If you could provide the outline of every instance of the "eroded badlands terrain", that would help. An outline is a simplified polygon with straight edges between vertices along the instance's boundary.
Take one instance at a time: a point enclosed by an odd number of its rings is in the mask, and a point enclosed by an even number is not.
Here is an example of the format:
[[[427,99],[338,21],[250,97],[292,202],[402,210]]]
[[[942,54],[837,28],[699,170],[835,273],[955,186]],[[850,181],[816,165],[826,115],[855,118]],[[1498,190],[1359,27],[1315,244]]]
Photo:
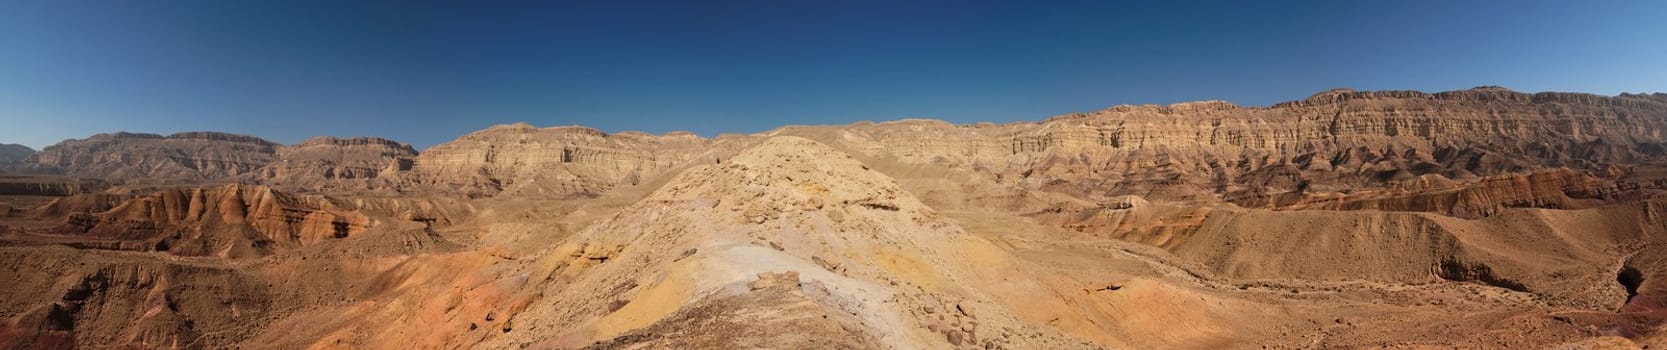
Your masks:
[[[1667,94],[1604,96],[1574,93],[1527,93],[1484,87],[1439,93],[1335,90],[1275,106],[1251,108],[1215,101],[1159,106],[1125,106],[1022,123],[957,125],[931,120],[786,127],[751,135],[608,133],[583,127],[494,126],[424,150],[383,138],[316,138],[292,145],[225,133],[100,134],[36,150],[6,146],[0,176],[0,343],[7,348],[882,348],[921,349],[1233,348],[1661,348],[1667,337]]]

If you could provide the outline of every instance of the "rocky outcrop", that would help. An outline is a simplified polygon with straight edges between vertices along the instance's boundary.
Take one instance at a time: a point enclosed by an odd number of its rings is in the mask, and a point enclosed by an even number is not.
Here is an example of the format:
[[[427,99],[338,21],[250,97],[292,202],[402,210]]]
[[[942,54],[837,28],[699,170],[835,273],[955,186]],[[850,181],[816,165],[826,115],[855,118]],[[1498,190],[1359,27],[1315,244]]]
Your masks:
[[[1564,93],[1527,94],[1489,87],[1432,94],[1412,91],[1363,92],[1335,90],[1265,108],[1241,107],[1217,100],[1161,106],[1120,106],[1096,112],[1058,116],[1039,123],[961,125],[916,121],[845,126],[818,139],[869,155],[988,174],[1003,182],[1024,183],[1027,187],[1077,193],[1098,199],[1119,195],[1138,195],[1157,200],[1208,200],[1281,193],[1312,185],[1324,189],[1380,186],[1432,174],[1458,179],[1505,174],[1530,169],[1564,167],[1601,170],[1603,166],[1659,159],[1666,153],[1667,99],[1659,95],[1602,96]]]
[[[516,189],[553,197],[594,195],[621,183],[632,184],[691,161],[714,142],[688,133],[673,133],[657,136],[640,133],[610,134],[586,127],[558,127],[538,128],[521,123],[495,126],[425,150],[414,162],[412,178],[418,183],[450,185],[452,189],[489,194]]]
[[[342,139],[330,137],[316,137],[295,145],[279,148],[272,162],[260,168],[250,177],[252,181],[277,187],[304,190],[315,190],[329,188],[367,189],[389,183],[374,180],[396,175],[410,169],[413,160],[417,155],[417,151],[408,145],[394,141],[375,137],[365,137]]]
[[[244,257],[264,255],[276,250],[296,247],[330,239],[344,238],[364,231],[375,223],[367,216],[353,211],[338,209],[322,198],[303,198],[276,191],[264,186],[230,185],[221,187],[168,189],[131,199],[104,211],[93,213],[70,213],[65,220],[64,230],[77,235],[113,240],[113,248],[128,250],[159,250],[179,255],[198,256]]]
[[[1427,175],[1416,180],[1400,182],[1384,188],[1347,193],[1310,193],[1292,192],[1281,195],[1240,201],[1239,204],[1252,207],[1265,206],[1283,210],[1371,210],[1428,212],[1464,218],[1482,218],[1509,208],[1582,209],[1619,201],[1640,199],[1639,191],[1661,190],[1664,184],[1653,182],[1604,181],[1590,174],[1566,169],[1555,169],[1522,174],[1499,175],[1469,182],[1456,182],[1437,175]]]
[[[213,132],[186,132],[165,136],[150,134],[120,133],[94,135],[88,139],[69,140],[46,148],[23,162],[33,170],[59,173],[71,176],[97,178],[144,183],[154,183],[182,180],[196,181],[228,178],[253,171],[272,162],[280,145],[255,137]]]
[[[1094,201],[1128,194],[1163,201],[1240,201],[1298,191],[1345,191],[1383,187],[1431,174],[1459,181],[1547,168],[1604,171],[1607,165],[1646,162],[1667,156],[1667,96],[1629,94],[1611,97],[1572,93],[1518,93],[1494,86],[1445,92],[1331,90],[1300,100],[1264,107],[1240,107],[1224,101],[1189,102],[1163,106],[1119,106],[1096,112],[1064,115],[1033,123],[957,125],[935,120],[909,120],[824,127],[784,127],[768,134],[806,137],[864,156],[967,173],[1029,188],[1075,194]],[[581,127],[537,128],[522,124],[492,127],[436,147],[419,156],[414,169],[424,183],[442,184],[489,193],[535,182],[545,196],[595,192],[636,181],[694,161],[719,161],[720,148],[756,142],[757,137],[741,135],[702,139],[687,135],[608,134]]]
[[[346,138],[317,137],[292,146],[284,146],[255,137],[213,132],[185,132],[167,136],[127,133],[100,134],[86,139],[66,141],[48,148],[22,161],[3,168],[4,172],[18,174],[47,174],[100,179],[121,184],[147,185],[208,182],[212,181],[258,183],[293,191],[360,190],[395,187],[400,182],[389,178],[409,169],[418,152],[409,145],[377,137]]]
[[[802,136],[871,158],[893,159],[904,164],[929,165],[1035,189],[1077,194],[1093,201],[1121,195],[1136,195],[1155,200],[1214,201],[1273,196],[1297,190],[1338,191],[1380,187],[1433,174],[1459,181],[1547,168],[1598,170],[1607,165],[1644,162],[1667,156],[1667,94],[1608,96],[1572,93],[1520,93],[1496,87],[1444,92],[1332,90],[1268,107],[1241,107],[1222,101],[1114,107],[1100,111],[1063,115],[1032,123],[956,125],[935,120],[911,120],[830,127],[784,127],[768,134]],[[162,136],[146,134],[105,134],[52,146],[13,169],[134,181],[239,179],[296,191],[398,189],[493,195],[506,193],[545,197],[593,196],[620,184],[635,184],[678,167],[721,160],[721,156],[757,141],[759,135],[738,135],[707,139],[684,133],[657,135],[629,132],[611,134],[584,127],[538,127],[518,124],[493,126],[417,154],[409,146],[378,138],[315,138],[288,148],[247,136],[199,132]]]
[[[19,161],[25,159],[37,152],[34,150],[26,146],[14,144],[0,144],[0,163],[3,163]]]
[[[273,297],[267,292],[269,285],[233,269],[192,264],[174,264],[136,259],[94,259],[66,254],[68,249],[50,248],[36,251],[11,250],[0,254],[0,262],[17,268],[0,271],[0,277],[9,283],[36,286],[41,288],[5,288],[0,295],[5,301],[0,307],[0,347],[34,349],[59,348],[185,348],[224,343],[242,333],[243,324],[271,316]]]
[[[51,196],[66,196],[99,191],[109,187],[109,184],[99,180],[91,179],[39,176],[16,176],[0,175],[0,195]]]

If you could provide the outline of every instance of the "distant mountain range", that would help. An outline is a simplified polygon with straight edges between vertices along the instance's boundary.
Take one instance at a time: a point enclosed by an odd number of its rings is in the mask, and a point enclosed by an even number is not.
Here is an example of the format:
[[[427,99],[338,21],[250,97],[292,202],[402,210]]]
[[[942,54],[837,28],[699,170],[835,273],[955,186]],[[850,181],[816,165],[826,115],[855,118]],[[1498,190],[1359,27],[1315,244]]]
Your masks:
[[[35,153],[36,151],[26,146],[15,144],[0,144],[0,162],[9,162],[22,160]]]

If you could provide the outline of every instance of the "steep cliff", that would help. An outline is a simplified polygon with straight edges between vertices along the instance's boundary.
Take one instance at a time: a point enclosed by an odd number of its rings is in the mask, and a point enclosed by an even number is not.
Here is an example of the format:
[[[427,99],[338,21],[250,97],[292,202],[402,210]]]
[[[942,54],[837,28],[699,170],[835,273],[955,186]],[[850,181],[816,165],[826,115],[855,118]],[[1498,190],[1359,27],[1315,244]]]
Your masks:
[[[1059,116],[1037,123],[958,125],[933,121],[911,121],[845,126],[817,138],[871,156],[987,174],[1002,182],[1073,193],[1100,199],[1133,194],[1163,200],[1221,200],[1284,193],[1301,188],[1320,191],[1379,186],[1432,173],[1459,180],[1543,168],[1565,167],[1603,171],[1605,166],[1659,159],[1667,148],[1662,132],[1667,126],[1667,97],[1660,95],[1625,95],[1613,97],[1562,93],[1525,94],[1491,87],[1431,94],[1407,91],[1363,92],[1332,90],[1306,99],[1263,108],[1246,108],[1219,101],[1184,103],[1167,106],[1120,106],[1096,112]]]
[[[119,133],[95,135],[86,139],[69,140],[46,148],[23,162],[37,170],[56,172],[70,176],[98,178],[148,183],[166,182],[170,180],[192,180],[196,181],[227,178],[253,171],[269,163],[275,156],[279,145],[256,137],[213,132],[186,132],[165,136],[150,134]]]
[[[67,196],[98,191],[110,187],[107,183],[94,179],[57,177],[49,176],[22,176],[0,175],[0,195],[51,196]]]
[[[1605,181],[1591,174],[1570,170],[1565,168],[1494,176],[1467,182],[1456,182],[1437,175],[1425,175],[1415,180],[1400,182],[1383,188],[1358,191],[1344,194],[1336,193],[1313,194],[1293,192],[1278,196],[1256,197],[1271,201],[1256,203],[1247,201],[1238,203],[1247,206],[1266,206],[1282,210],[1372,210],[1428,212],[1464,218],[1479,218],[1489,216],[1507,208],[1579,209],[1642,198],[1667,186],[1657,181],[1642,182],[1630,181]]]
[[[262,186],[229,185],[220,187],[168,189],[131,199],[101,212],[77,211],[65,217],[64,230],[73,234],[112,240],[112,248],[128,250],[159,250],[179,255],[200,256],[241,257],[264,255],[276,250],[292,248],[329,239],[344,238],[364,231],[374,224],[371,218],[355,211],[337,208],[326,199],[297,197]]]
[[[1583,171],[1607,171],[1607,166],[1656,160],[1667,154],[1667,96],[1629,94],[1610,97],[1570,93],[1520,93],[1494,87],[1445,92],[1333,90],[1269,107],[1243,107],[1220,101],[1189,102],[1165,106],[1119,106],[1100,111],[1057,116],[1042,122],[958,125],[929,119],[819,127],[786,127],[759,135],[730,135],[708,140],[685,134],[654,136],[637,133],[608,134],[582,127],[535,128],[524,124],[496,126],[430,149],[418,157],[413,171],[423,182],[488,193],[537,182],[540,195],[595,193],[621,183],[630,183],[694,161],[719,161],[720,148],[754,143],[763,135],[795,135],[813,139],[867,158],[938,167],[1029,188],[1069,193],[1095,200],[1133,194],[1156,200],[1253,202],[1295,191],[1333,192],[1382,187],[1432,174],[1459,181],[1562,166]]]
[[[494,194],[500,191],[517,189],[555,197],[593,195],[621,183],[634,183],[691,161],[714,142],[686,133],[675,133],[659,136],[637,133],[610,134],[584,127],[559,127],[537,128],[521,123],[512,125],[498,125],[425,150],[415,161],[411,178],[418,183],[451,185],[462,191]]]
[[[377,137],[363,137],[343,139],[323,136],[313,138],[292,146],[278,148],[273,161],[257,170],[249,177],[251,181],[282,188],[301,190],[316,190],[330,188],[363,189],[388,186],[388,177],[410,169],[413,160],[417,155],[417,151],[409,145]]]
[[[417,153],[411,146],[384,138],[368,137],[340,139],[326,136],[316,137],[292,146],[285,146],[255,137],[212,132],[187,132],[167,136],[126,133],[100,134],[84,139],[66,141],[48,148],[22,161],[0,168],[0,172],[19,174],[50,174],[104,180],[118,184],[146,185],[215,182],[241,182],[266,184],[293,191],[354,190],[395,187],[396,181],[384,178],[408,170]]]
[[[1602,171],[1605,166],[1643,162],[1667,155],[1667,94],[1603,96],[1572,93],[1521,93],[1495,87],[1444,92],[1332,90],[1268,107],[1243,107],[1220,101],[1189,102],[1165,106],[1119,106],[1095,112],[1056,116],[1041,122],[959,125],[929,119],[822,127],[785,127],[765,134],[803,136],[870,158],[940,167],[1031,188],[1070,193],[1094,200],[1133,194],[1156,200],[1256,202],[1291,192],[1345,192],[1437,175],[1457,181],[1548,168]],[[317,138],[289,147],[246,136],[201,132],[166,136],[120,133],[99,135],[50,147],[11,169],[145,183],[236,178],[296,191],[394,189],[456,191],[481,195],[516,194],[550,197],[591,196],[621,184],[632,184],[682,166],[711,161],[759,140],[761,135],[731,135],[709,140],[686,133],[654,135],[632,132],[612,134],[578,126],[538,128],[525,124],[493,126],[419,153],[406,145],[380,138]]]

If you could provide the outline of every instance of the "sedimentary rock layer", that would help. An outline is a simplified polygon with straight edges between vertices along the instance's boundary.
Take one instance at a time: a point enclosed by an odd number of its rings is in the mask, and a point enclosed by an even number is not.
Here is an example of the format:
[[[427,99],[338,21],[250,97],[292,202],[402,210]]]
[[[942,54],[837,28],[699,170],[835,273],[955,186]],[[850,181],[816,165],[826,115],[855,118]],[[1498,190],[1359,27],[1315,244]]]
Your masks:
[[[188,132],[164,136],[152,134],[118,133],[95,135],[87,139],[69,140],[46,148],[22,162],[39,170],[58,172],[69,176],[130,180],[164,179],[203,180],[229,177],[251,171],[271,162],[279,145],[256,137],[214,132]]]
[[[322,199],[305,199],[274,191],[264,186],[228,185],[220,187],[163,190],[128,200],[105,211],[71,213],[65,219],[65,230],[78,235],[115,240],[118,249],[157,250],[182,255],[212,255],[226,257],[259,256],[275,250],[300,246],[328,239],[343,238],[364,231],[373,224],[368,216],[353,211],[338,209]]]
[[[659,136],[637,133],[609,134],[586,127],[562,127],[536,128],[526,124],[495,126],[425,150],[415,161],[412,177],[418,183],[457,185],[461,189],[494,193],[519,186],[534,191],[543,191],[555,196],[596,194],[620,183],[632,184],[691,161],[715,141],[684,133],[676,133]]]
[[[497,126],[423,152],[414,168],[427,183],[449,183],[459,187],[493,190],[540,180],[559,193],[594,191],[640,179],[692,161],[715,161],[722,148],[756,142],[764,135],[800,135],[870,158],[926,165],[988,177],[991,181],[1077,193],[1100,199],[1135,194],[1152,199],[1256,201],[1294,191],[1329,192],[1378,187],[1430,174],[1460,180],[1546,168],[1607,171],[1604,167],[1657,159],[1666,154],[1667,94],[1606,96],[1565,93],[1520,93],[1493,87],[1430,94],[1411,91],[1358,92],[1341,88],[1269,107],[1242,107],[1218,100],[1161,106],[1119,106],[1096,112],[1064,115],[1029,123],[957,125],[929,119],[819,127],[787,127],[758,135],[728,135],[706,140],[685,134],[654,136],[634,133],[606,134],[592,129],[571,127],[537,129],[526,125]]]

